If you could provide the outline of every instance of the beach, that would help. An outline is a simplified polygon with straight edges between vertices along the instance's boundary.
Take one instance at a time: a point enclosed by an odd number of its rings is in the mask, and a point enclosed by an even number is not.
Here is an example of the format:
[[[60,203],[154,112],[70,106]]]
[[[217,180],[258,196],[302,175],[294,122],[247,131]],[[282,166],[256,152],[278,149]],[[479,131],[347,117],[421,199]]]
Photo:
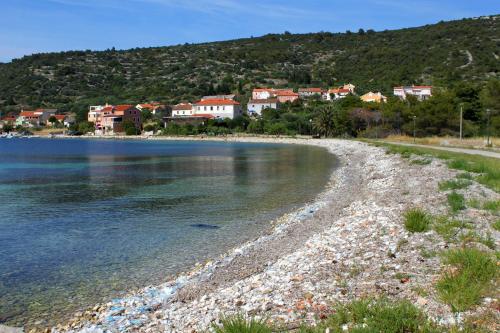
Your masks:
[[[451,325],[461,320],[440,302],[432,286],[439,276],[441,267],[439,257],[428,257],[423,253],[443,250],[449,246],[434,231],[418,234],[410,234],[405,230],[402,217],[405,210],[418,206],[433,214],[446,214],[446,194],[437,190],[439,182],[453,177],[458,173],[448,169],[443,161],[435,160],[425,165],[413,164],[397,155],[387,154],[384,149],[356,141],[279,138],[243,138],[227,137],[222,141],[266,142],[323,146],[340,159],[340,165],[331,175],[330,185],[313,202],[274,221],[272,231],[213,260],[203,263],[165,283],[130,292],[128,297],[112,300],[76,314],[72,321],[47,330],[55,333],[66,332],[203,332],[223,316],[236,314],[264,318],[290,330],[297,328],[303,323],[312,323],[328,315],[332,305],[370,296],[410,300],[437,322]],[[498,194],[474,182],[467,192],[469,196],[484,196],[498,200]],[[466,214],[475,214],[478,231],[489,230],[488,217],[473,211]],[[420,288],[428,291],[425,296],[418,292]],[[495,237],[498,244],[498,232]]]

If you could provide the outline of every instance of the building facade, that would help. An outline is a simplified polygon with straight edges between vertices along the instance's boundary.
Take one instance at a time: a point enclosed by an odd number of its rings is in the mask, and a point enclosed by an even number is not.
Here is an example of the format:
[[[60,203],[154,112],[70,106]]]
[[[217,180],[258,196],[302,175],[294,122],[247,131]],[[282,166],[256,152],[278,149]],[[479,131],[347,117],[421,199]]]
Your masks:
[[[205,100],[201,100],[193,105],[194,112],[193,116],[204,116],[208,115],[220,119],[224,119],[226,118],[233,119],[239,116],[243,115],[241,104],[233,100],[223,99],[209,99]]]
[[[262,111],[269,108],[270,109],[279,109],[280,102],[276,98],[274,99],[259,99],[255,100],[253,99],[249,100],[248,104],[247,105],[247,113],[250,115],[256,115],[260,116],[262,115]]]
[[[381,94],[381,92],[373,93],[374,92],[370,92],[366,94],[365,94],[360,97],[362,101],[367,102],[383,103],[387,102],[387,97]]]
[[[406,100],[406,99],[408,95],[412,95],[416,97],[417,99],[421,101],[429,99],[432,95],[432,91],[433,87],[431,86],[401,86],[399,87],[394,87],[394,95],[402,99],[402,100]]]
[[[189,117],[194,115],[194,109],[192,104],[190,103],[181,103],[172,107],[172,117]]]

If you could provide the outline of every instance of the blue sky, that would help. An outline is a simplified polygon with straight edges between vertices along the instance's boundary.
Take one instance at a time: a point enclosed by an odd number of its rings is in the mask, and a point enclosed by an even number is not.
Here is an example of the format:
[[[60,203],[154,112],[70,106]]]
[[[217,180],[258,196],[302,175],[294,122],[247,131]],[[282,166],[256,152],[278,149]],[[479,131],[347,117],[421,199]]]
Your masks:
[[[0,22],[0,61],[5,62],[24,55],[40,52],[86,49],[99,50],[114,47],[118,49],[223,40],[262,35],[267,33],[289,31],[295,33],[326,31],[338,32],[348,30],[356,31],[360,28],[380,30],[416,26],[446,20],[500,13],[500,0],[341,0],[251,0],[247,1],[239,0],[0,0],[0,11],[2,15]]]

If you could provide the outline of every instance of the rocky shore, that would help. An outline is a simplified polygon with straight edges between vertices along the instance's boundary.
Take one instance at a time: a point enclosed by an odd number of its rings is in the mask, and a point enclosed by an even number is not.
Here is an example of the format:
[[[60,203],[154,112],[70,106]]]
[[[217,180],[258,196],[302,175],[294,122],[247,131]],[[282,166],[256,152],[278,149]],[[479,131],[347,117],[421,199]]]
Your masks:
[[[317,145],[325,148],[340,158],[340,166],[332,175],[331,182],[326,191],[319,195],[316,201],[273,222],[276,226],[272,232],[225,255],[161,285],[148,287],[76,315],[72,322],[47,330],[54,333],[71,332],[204,332],[223,315],[240,314],[265,318],[291,330],[306,322],[313,322],[328,315],[332,304],[345,302],[367,296],[386,296],[397,299],[403,298],[413,301],[433,319],[442,323],[454,323],[461,320],[462,316],[453,314],[449,307],[439,302],[433,286],[441,271],[440,257],[426,255],[440,251],[451,246],[433,231],[419,234],[410,234],[404,229],[403,212],[409,208],[420,207],[433,214],[446,214],[446,193],[437,191],[439,182],[455,177],[456,172],[448,169],[442,161],[434,160],[428,165],[412,164],[396,155],[387,154],[384,149],[353,141],[333,140],[243,138],[228,138],[223,141],[274,142]],[[495,243],[499,243],[499,233],[489,226],[491,216],[478,210],[468,209],[462,213],[475,220],[478,233],[492,233]],[[498,194],[474,182],[467,192],[467,196],[499,200]],[[479,312],[494,300],[489,299],[474,311]]]

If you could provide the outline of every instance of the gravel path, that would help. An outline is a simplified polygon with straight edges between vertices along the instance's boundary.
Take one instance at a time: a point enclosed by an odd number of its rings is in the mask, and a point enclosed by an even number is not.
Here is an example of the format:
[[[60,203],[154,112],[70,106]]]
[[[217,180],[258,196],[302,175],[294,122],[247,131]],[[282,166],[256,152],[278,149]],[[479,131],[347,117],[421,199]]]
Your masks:
[[[474,155],[478,155],[487,157],[500,158],[500,153],[491,151],[482,150],[474,149],[460,148],[446,147],[427,145],[410,144],[406,143],[396,142],[389,142],[381,141],[382,143],[386,143],[405,146],[414,147],[427,148],[446,151],[467,154]]]
[[[334,303],[345,302],[365,296],[378,295],[411,300],[436,320],[447,324],[457,320],[448,307],[439,302],[432,286],[439,275],[441,267],[438,256],[429,257],[423,254],[440,251],[450,246],[433,231],[422,234],[410,234],[403,228],[402,215],[407,208],[419,206],[434,214],[446,214],[446,193],[437,191],[438,183],[457,175],[437,159],[426,166],[411,164],[395,155],[386,154],[384,149],[353,141],[245,138],[232,138],[225,141],[275,142],[318,145],[326,148],[341,159],[340,167],[333,173],[330,186],[312,203],[275,221],[274,231],[219,258],[160,286],[153,286],[131,293],[129,297],[97,306],[91,310],[76,315],[73,321],[52,329],[52,332],[203,332],[222,315],[241,313],[251,316],[264,317],[291,329],[298,327],[299,323],[326,316]],[[498,245],[500,235],[489,226],[489,216],[468,209],[464,214],[472,214],[480,234],[491,233]],[[468,191],[468,196],[498,200],[499,195],[475,183]],[[417,292],[422,289],[426,290],[425,297]]]

